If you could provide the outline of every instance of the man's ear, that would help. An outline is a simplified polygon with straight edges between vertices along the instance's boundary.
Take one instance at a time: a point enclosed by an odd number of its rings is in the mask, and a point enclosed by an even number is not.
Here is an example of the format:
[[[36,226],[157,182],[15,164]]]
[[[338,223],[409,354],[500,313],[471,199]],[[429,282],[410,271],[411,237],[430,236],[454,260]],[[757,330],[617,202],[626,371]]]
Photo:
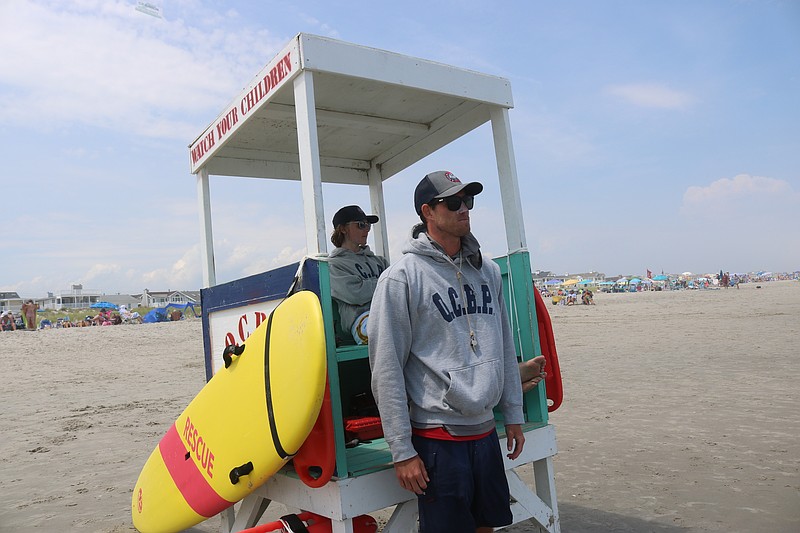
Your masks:
[[[430,219],[433,211],[433,209],[430,205],[426,203],[421,206],[421,212],[423,216],[424,216],[426,220]]]

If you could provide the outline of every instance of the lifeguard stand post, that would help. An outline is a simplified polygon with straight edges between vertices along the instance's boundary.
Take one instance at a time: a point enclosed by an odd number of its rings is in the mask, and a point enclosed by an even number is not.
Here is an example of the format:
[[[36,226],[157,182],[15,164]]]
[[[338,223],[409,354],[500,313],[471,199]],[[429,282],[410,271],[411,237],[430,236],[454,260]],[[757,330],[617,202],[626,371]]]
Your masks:
[[[369,389],[368,353],[365,346],[336,347],[326,257],[327,244],[321,183],[361,184],[369,188],[371,209],[381,217],[374,236],[376,253],[389,257],[382,184],[385,180],[487,122],[491,122],[509,255],[499,258],[519,356],[527,360],[540,354],[529,254],[527,250],[508,112],[513,105],[510,84],[505,79],[406,56],[302,33],[294,37],[190,146],[191,172],[196,175],[202,237],[203,275],[202,305],[206,370],[208,380],[222,363],[223,347],[232,341],[240,343],[286,293],[299,267],[295,264],[217,286],[215,272],[209,187],[209,175],[295,180],[301,181],[308,258],[300,265],[303,287],[319,294],[325,319],[328,367],[336,451],[336,476],[322,488],[309,488],[287,467],[269,480],[253,494],[223,514],[222,531],[238,531],[256,524],[272,500],[332,518],[333,533],[352,533],[354,516],[396,506],[384,532],[416,531],[416,496],[398,485],[384,439],[346,450],[343,421],[353,392]],[[506,460],[506,471],[513,500],[514,523],[533,518],[542,530],[560,532],[552,459],[556,452],[555,429],[548,421],[544,383],[525,395],[525,447],[522,455],[514,461]],[[531,490],[512,469],[533,462],[535,489]]]

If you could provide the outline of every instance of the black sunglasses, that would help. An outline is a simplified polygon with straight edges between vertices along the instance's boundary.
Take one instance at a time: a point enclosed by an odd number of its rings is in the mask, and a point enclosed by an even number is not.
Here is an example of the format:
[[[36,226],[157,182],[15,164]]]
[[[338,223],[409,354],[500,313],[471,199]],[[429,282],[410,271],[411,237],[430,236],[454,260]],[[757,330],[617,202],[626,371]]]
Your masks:
[[[454,196],[436,199],[429,204],[432,205],[444,202],[450,211],[458,211],[463,203],[470,211],[474,205],[474,196],[470,195],[460,196]]]
[[[369,222],[363,221],[352,221],[351,223],[357,225],[358,229],[362,230],[371,228],[371,224]]]

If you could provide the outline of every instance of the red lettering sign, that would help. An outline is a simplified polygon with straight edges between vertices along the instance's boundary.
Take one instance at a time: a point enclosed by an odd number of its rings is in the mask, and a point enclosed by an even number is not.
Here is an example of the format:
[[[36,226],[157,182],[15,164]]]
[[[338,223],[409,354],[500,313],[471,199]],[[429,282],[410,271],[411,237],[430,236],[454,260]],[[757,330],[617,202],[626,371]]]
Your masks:
[[[215,134],[213,130],[212,130],[195,145],[191,150],[191,155],[193,163],[195,163],[203,157],[215,144]]]
[[[292,68],[290,53],[287,53],[242,99],[239,106],[240,111],[243,116],[251,110],[266,96],[291,72]]]
[[[264,74],[261,78],[247,93],[242,96],[239,102],[228,109],[222,117],[213,124],[190,148],[192,172],[196,170],[216,144],[222,144],[227,137],[240,125],[240,119],[258,107],[266,97],[278,87],[291,73],[293,68],[292,53],[297,48],[293,48],[266,67],[259,75]]]
[[[235,333],[230,331],[225,334],[225,346],[227,346],[244,343],[246,340],[259,325],[268,317],[264,312],[257,311],[257,312],[252,313],[253,319],[253,325],[252,330],[249,326],[250,322],[247,313],[240,316],[237,322],[237,328]]]
[[[207,445],[207,443],[188,417],[187,416],[183,432],[183,436],[190,453],[194,455],[195,461],[201,469],[206,471],[209,478],[213,478],[213,466],[214,454]]]

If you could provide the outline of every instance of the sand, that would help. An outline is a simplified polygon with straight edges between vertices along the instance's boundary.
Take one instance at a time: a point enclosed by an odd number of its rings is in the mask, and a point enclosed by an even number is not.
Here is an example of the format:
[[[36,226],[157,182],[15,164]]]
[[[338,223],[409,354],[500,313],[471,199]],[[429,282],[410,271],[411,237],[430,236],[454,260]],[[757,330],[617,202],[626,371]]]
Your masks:
[[[599,531],[800,531],[800,367],[797,340],[800,335],[800,282],[769,282],[737,289],[597,295],[595,306],[550,306],[565,384],[565,403],[550,419],[557,428],[559,453],[554,462],[562,528],[566,532]],[[162,435],[204,383],[200,320],[190,319],[176,323],[0,333],[0,353],[6,378],[0,393],[0,531],[132,531],[130,516],[131,491],[142,465]],[[192,531],[219,531],[219,520],[214,517]],[[512,532],[536,531],[525,523],[506,529]],[[533,484],[532,471],[523,466],[522,477]]]

